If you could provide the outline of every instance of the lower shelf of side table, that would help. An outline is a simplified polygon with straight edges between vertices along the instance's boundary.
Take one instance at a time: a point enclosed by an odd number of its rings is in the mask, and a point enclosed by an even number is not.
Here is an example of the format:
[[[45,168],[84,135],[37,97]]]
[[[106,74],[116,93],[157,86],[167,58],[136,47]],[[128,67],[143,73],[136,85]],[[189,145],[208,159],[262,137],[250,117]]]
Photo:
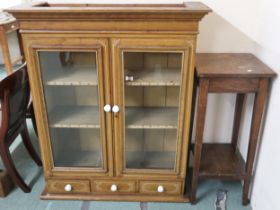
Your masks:
[[[234,149],[231,144],[209,144],[205,143],[203,145],[199,175],[199,179],[212,179],[218,178],[220,179],[241,180],[245,178],[245,163],[239,151]]]

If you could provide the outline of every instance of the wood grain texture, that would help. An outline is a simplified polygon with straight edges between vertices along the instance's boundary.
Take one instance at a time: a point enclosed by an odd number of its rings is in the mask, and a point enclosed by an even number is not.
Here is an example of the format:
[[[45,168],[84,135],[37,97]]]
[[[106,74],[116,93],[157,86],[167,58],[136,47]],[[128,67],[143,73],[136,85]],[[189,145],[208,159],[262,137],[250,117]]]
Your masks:
[[[215,78],[222,77],[226,78],[227,77],[233,78],[233,77],[237,78],[241,77],[245,78],[256,77],[272,77],[276,76],[275,72],[272,70],[253,55],[246,53],[197,53],[196,63],[197,71],[199,77],[210,77]]]
[[[187,3],[175,5],[104,5],[82,4],[78,5],[37,3],[33,7],[28,4],[8,10],[19,20],[24,48],[28,66],[37,122],[46,180],[91,180],[90,186],[98,190],[91,193],[70,193],[50,192],[47,188],[42,198],[49,199],[121,200],[156,201],[173,201],[184,202],[188,201],[184,194],[184,189],[187,165],[188,141],[193,79],[196,42],[199,20],[211,10],[201,3]],[[74,127],[90,125],[94,127],[99,123],[101,132],[103,168],[77,167],[55,167],[53,160],[52,134],[50,135],[48,122],[53,122],[51,117],[47,115],[47,108],[55,109],[56,105],[69,105],[74,101],[81,106],[99,106],[100,121],[88,121],[89,117],[85,114],[74,117],[64,116],[51,124],[56,125]],[[68,52],[96,52],[96,68],[97,78],[87,72],[77,75],[71,71],[61,75],[55,75],[44,82],[39,52]],[[168,164],[168,168],[163,167],[146,169],[125,168],[125,126],[132,131],[128,135],[133,136],[132,144],[128,147],[133,154],[140,138],[134,134],[147,136],[142,146],[151,153],[150,159],[157,160],[156,151],[166,154],[162,160]],[[140,76],[145,79],[125,84],[124,80],[124,69],[123,55],[127,52],[143,53],[142,59],[130,59],[127,65],[132,66],[142,64]],[[172,184],[166,186],[170,194],[162,195],[139,193],[139,181],[158,181]],[[135,193],[133,187],[123,186],[124,192],[109,195],[108,190],[102,191],[112,183],[119,180],[120,185],[130,182],[135,184]],[[119,113],[103,112],[104,104],[117,105],[121,108]],[[162,69],[166,70],[163,76],[151,74],[150,70],[155,69],[158,64],[162,65]],[[134,107],[142,105],[150,109],[133,112]],[[98,86],[93,88],[94,94],[90,94],[89,89],[82,91],[86,86]],[[66,110],[55,112],[55,118],[59,118]],[[98,98],[98,100],[82,99],[81,95]],[[78,146],[85,149],[90,146],[88,142]],[[124,124],[126,114],[131,115],[126,118],[132,123]],[[94,183],[97,177],[100,182],[99,188]],[[160,130],[158,136],[149,130]],[[65,138],[59,133],[55,133],[56,138]],[[125,96],[134,97],[126,102]],[[123,94],[125,85],[127,88],[127,95]],[[70,87],[68,93],[63,88]],[[159,165],[155,160],[151,165]],[[71,140],[73,148],[77,145]],[[64,95],[67,100],[60,100]],[[152,107],[159,107],[155,112]],[[54,90],[61,87],[60,91]],[[73,135],[73,140],[78,135]],[[136,117],[132,116],[140,112]],[[86,134],[83,138],[89,138]],[[74,112],[70,115],[80,113]]]
[[[249,141],[248,152],[246,163],[246,177],[244,180],[243,193],[243,197],[242,201],[244,205],[248,204],[250,200],[249,195],[251,180],[256,152],[257,146],[259,142],[260,138],[262,121],[267,101],[269,84],[269,79],[267,78],[261,78],[260,81],[259,91],[256,93],[254,101],[254,105],[253,109],[251,126],[250,133]]]
[[[208,144],[203,144],[202,155],[200,166],[199,178],[203,178],[230,179],[240,179],[242,180],[245,176],[245,163],[239,151],[232,147],[231,144],[210,144],[206,143]]]
[[[146,194],[159,194],[157,195],[163,194],[161,195],[170,194],[180,194],[181,192],[181,183],[179,182],[175,182],[169,181],[171,182],[165,181],[141,181],[140,184],[140,192]],[[162,186],[164,190],[164,191],[160,193],[160,192],[157,191],[159,186]]]
[[[76,180],[48,180],[47,183],[47,187],[49,192],[60,193],[89,193],[90,191],[90,182],[87,180],[80,180],[74,179]],[[73,189],[69,192],[68,192],[65,190],[65,186],[70,184],[72,188]]]
[[[237,148],[240,132],[241,122],[244,112],[245,105],[246,103],[246,99],[247,99],[245,94],[237,94],[236,99],[235,109],[233,125],[232,137],[231,142],[232,140],[232,146],[234,149],[238,149]]]
[[[41,199],[46,200],[62,200],[60,199],[67,200],[86,200],[107,201],[121,201],[148,202],[180,202],[184,203],[189,202],[189,198],[185,195],[170,195],[160,196],[153,194],[141,194],[137,193],[123,194],[119,195],[119,194],[114,195],[114,194],[106,194],[84,193],[75,194],[61,193],[47,193],[47,192],[46,188],[42,193],[40,197]]]
[[[38,38],[38,37],[34,39],[27,36],[23,36],[23,40],[24,50],[26,57],[29,61],[28,66],[29,75],[31,87],[31,91],[33,96],[34,109],[38,127],[38,133],[40,140],[40,144],[44,165],[45,174],[47,179],[55,174],[56,175],[64,177],[68,172],[70,176],[72,175],[77,175],[77,170],[70,169],[71,172],[65,168],[54,168],[53,158],[51,158],[53,154],[48,126],[48,119],[45,99],[44,94],[45,96],[43,85],[39,59],[38,54],[39,51],[51,51],[56,52],[60,50],[64,52],[69,51],[96,52],[96,61],[98,74],[99,88],[99,105],[100,121],[102,144],[102,162],[103,169],[95,168],[84,168],[80,169],[80,173],[86,175],[90,174],[98,176],[106,174],[113,174],[112,159],[107,155],[107,151],[112,151],[112,149],[108,149],[112,146],[112,143],[108,144],[106,136],[108,137],[108,141],[110,141],[110,135],[107,135],[107,132],[111,132],[111,129],[105,129],[105,114],[103,111],[103,107],[105,103],[105,97],[108,93],[110,89],[105,87],[104,83],[109,84],[105,78],[105,75],[108,76],[108,53],[107,55],[108,40],[104,39],[92,39],[70,38],[65,42],[63,37],[55,38],[56,37]],[[106,102],[107,103],[111,104],[107,97]],[[110,126],[109,121],[106,126]]]
[[[214,178],[234,180],[244,180],[242,201],[244,205],[249,204],[249,193],[257,145],[260,138],[261,127],[268,93],[268,88],[272,77],[276,76],[275,72],[270,69],[264,64],[251,54],[199,54],[197,60],[197,73],[199,81],[198,85],[199,89],[197,111],[195,144],[194,149],[194,163],[191,194],[191,200],[194,204],[196,198],[197,182],[199,177],[205,179]],[[210,92],[218,93],[229,92],[237,93],[232,139],[232,144],[202,144],[205,116],[205,111],[207,103],[207,94]],[[253,92],[255,96],[248,150],[246,164],[238,151],[237,145],[245,101],[245,94]],[[207,80],[207,88],[204,87]]]
[[[93,192],[106,193],[112,193],[116,194],[121,193],[131,193],[136,192],[136,185],[135,181],[131,181],[125,180],[126,181],[112,180],[97,180],[92,182],[92,186]],[[116,192],[112,192],[111,189],[112,184],[117,186],[117,190]]]
[[[209,92],[226,92],[243,93],[254,92],[258,90],[259,82],[260,81],[256,78],[231,78],[225,77],[227,78],[211,78],[211,80],[209,82]]]
[[[198,182],[199,171],[202,152],[203,136],[204,129],[205,123],[205,119],[207,104],[208,96],[209,80],[207,79],[201,79],[199,82],[198,102],[196,114],[196,123],[195,136],[194,157],[193,169],[192,174],[191,195],[191,202],[194,203],[196,199],[196,193]]]
[[[18,19],[24,19],[28,18],[30,19],[34,18],[39,19],[55,19],[53,20],[62,19],[111,19],[115,20],[120,19],[127,19],[131,20],[136,19],[136,20],[143,19],[172,19],[199,20],[206,14],[212,10],[204,4],[197,2],[191,2],[180,4],[168,4],[164,5],[152,4],[92,4],[53,4],[45,3],[41,3],[29,4],[24,4],[11,8],[4,10],[14,15]]]

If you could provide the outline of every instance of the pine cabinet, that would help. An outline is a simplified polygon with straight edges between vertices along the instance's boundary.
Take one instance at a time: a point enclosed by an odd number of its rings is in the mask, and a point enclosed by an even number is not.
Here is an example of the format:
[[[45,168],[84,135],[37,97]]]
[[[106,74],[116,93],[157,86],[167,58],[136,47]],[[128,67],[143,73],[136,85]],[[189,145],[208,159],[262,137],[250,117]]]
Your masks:
[[[42,195],[42,199],[75,199],[161,201],[189,201],[185,194],[189,128],[196,42],[199,20],[211,10],[201,3],[188,3],[180,5],[71,5],[42,3],[34,5],[24,5],[7,10],[19,20],[23,46],[27,62],[43,161],[46,187]]]

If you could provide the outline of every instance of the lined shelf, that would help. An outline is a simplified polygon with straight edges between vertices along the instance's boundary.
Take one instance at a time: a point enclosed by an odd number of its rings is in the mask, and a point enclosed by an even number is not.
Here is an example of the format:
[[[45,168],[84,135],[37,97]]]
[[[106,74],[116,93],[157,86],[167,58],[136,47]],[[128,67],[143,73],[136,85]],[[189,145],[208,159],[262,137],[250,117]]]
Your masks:
[[[99,110],[97,106],[58,106],[53,109],[49,115],[49,121],[50,127],[55,128],[100,128],[100,121]]]
[[[158,70],[150,69],[142,69],[144,70],[140,70],[126,71],[128,72],[126,76],[133,76],[134,81],[125,81],[125,85],[132,86],[180,86],[180,83],[181,73],[180,69],[162,69]]]
[[[126,118],[126,128],[137,129],[175,129],[177,128],[178,110],[177,108],[161,107],[145,108],[139,107],[126,107],[125,114]]]
[[[66,69],[62,71],[55,70],[48,74],[47,78],[45,78],[45,83],[46,85],[59,86],[67,85],[69,86],[73,86],[77,85],[82,86],[94,86],[98,85],[98,81],[96,69],[90,68],[92,69],[80,68],[75,67],[75,68]]]
[[[177,129],[177,124],[178,108],[168,108],[166,107],[162,108],[158,107],[148,108],[141,108],[127,107],[125,112],[126,118],[126,128],[135,129]],[[100,128],[99,110],[97,106],[57,106],[50,112],[49,117],[49,121],[50,127],[55,128]]]

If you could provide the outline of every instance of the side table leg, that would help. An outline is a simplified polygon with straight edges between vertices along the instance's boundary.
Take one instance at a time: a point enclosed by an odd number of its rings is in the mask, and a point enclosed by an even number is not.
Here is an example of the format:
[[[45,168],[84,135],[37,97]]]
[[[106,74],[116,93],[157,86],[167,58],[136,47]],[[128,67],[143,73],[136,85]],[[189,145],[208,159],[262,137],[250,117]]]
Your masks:
[[[196,199],[196,195],[198,180],[200,164],[202,147],[203,139],[203,133],[204,129],[205,119],[207,104],[209,81],[208,79],[200,79],[199,84],[198,102],[197,109],[196,123],[195,138],[194,156],[193,169],[192,176],[191,197],[191,203],[195,203]]]
[[[249,191],[252,173],[255,156],[260,130],[263,115],[266,103],[268,90],[268,85],[269,79],[267,78],[262,78],[264,79],[260,79],[259,88],[259,89],[255,96],[254,103],[252,119],[251,126],[250,136],[248,150],[246,165],[246,176],[244,180],[243,193],[243,205],[247,205],[249,202]]]
[[[195,109],[197,93],[198,79],[195,75],[193,87],[192,100],[191,114],[190,119],[191,117],[190,121],[189,136],[189,147],[187,148],[192,149],[193,149],[191,144],[192,144],[191,139],[192,141],[193,127],[194,123]]]
[[[11,61],[9,49],[8,45],[8,41],[6,37],[5,31],[2,29],[0,29],[0,39],[2,50],[3,57],[4,59],[5,69],[7,73],[7,74],[11,74],[13,71],[12,63]]]
[[[237,147],[237,145],[240,131],[240,127],[242,115],[244,107],[244,106],[246,102],[245,94],[241,93],[239,93],[238,95],[237,93],[235,109],[234,120],[232,135],[232,146],[235,150]]]

